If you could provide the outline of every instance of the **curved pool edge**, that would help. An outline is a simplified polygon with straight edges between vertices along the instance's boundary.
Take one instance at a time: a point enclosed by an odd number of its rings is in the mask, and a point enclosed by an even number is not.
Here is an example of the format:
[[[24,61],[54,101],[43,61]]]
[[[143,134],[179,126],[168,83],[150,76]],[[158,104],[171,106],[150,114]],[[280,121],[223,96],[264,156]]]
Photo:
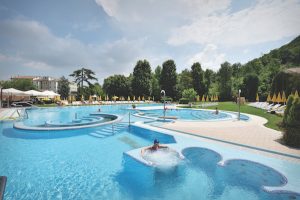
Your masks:
[[[122,121],[123,117],[124,116],[119,115],[115,115],[103,113],[102,113],[98,115],[107,116],[113,116],[117,118],[115,119],[110,121],[102,122],[91,124],[81,125],[73,126],[55,127],[46,127],[48,126],[43,127],[31,126],[23,125],[25,124],[21,121],[22,122],[15,122],[12,127],[21,130],[40,131],[54,131],[73,130],[87,128],[96,127],[111,124],[116,123]],[[93,115],[93,113],[90,114]]]
[[[230,116],[227,117],[218,119],[180,119],[182,118],[174,119],[167,119],[164,121],[169,122],[179,121],[190,122],[214,122],[223,121],[238,120],[238,113],[236,112],[231,111],[219,110],[220,113],[223,113]],[[137,111],[145,111],[143,108],[141,109],[136,109],[137,112],[131,114],[134,116],[142,118],[155,120],[158,121],[162,120],[162,119],[158,117],[154,117],[141,114],[144,112],[140,112],[140,113]],[[201,111],[214,111],[213,109],[209,109],[193,108],[177,108],[175,109],[182,110]],[[245,119],[240,120],[242,121],[247,121],[245,122],[251,121],[251,114],[243,113],[239,113],[249,118]],[[156,108],[156,107],[152,109],[150,108],[146,109],[146,111],[153,110],[161,110],[161,108]]]
[[[202,138],[192,135],[186,135],[180,132],[152,126],[141,122],[136,122],[130,126],[135,126],[164,134],[172,135],[175,139],[176,143],[168,144],[171,148],[182,154],[182,151],[187,148],[195,147],[204,148],[208,149],[217,153],[223,158],[217,164],[221,166],[225,166],[228,161],[233,160],[243,160],[263,165],[270,168],[274,170],[280,174],[286,179],[286,183],[280,186],[262,186],[264,191],[271,193],[279,193],[300,194],[299,186],[300,184],[300,173],[295,173],[293,170],[299,169],[299,164],[291,162],[264,156],[245,151],[241,154],[233,148],[216,145],[211,145],[211,143],[204,143]],[[140,154],[141,147],[124,153],[134,159],[148,166],[150,165],[144,160]],[[193,140],[187,143],[180,137],[185,136],[188,138],[192,138]]]

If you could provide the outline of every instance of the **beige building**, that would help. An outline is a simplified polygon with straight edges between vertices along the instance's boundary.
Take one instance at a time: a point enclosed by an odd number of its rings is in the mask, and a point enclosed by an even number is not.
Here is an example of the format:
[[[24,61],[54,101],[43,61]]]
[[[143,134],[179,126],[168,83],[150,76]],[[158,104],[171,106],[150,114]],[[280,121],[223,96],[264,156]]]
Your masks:
[[[37,90],[42,91],[48,90],[56,92],[58,92],[58,87],[59,79],[54,78],[49,76],[13,76],[15,77],[11,77],[11,80],[25,79],[30,80],[32,81],[35,86],[36,86]],[[71,82],[69,83],[70,89],[70,93],[73,94],[77,92],[77,84],[73,82]]]

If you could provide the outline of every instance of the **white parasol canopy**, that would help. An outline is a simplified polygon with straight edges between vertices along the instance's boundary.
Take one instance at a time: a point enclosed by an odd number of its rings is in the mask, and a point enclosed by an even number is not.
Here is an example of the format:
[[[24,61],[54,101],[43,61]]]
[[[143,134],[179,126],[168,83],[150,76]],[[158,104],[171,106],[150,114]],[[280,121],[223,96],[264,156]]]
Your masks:
[[[8,95],[23,96],[29,96],[29,95],[22,91],[12,88],[7,88],[9,89],[3,89],[2,91],[3,95]]]
[[[35,90],[29,90],[25,92],[24,93],[31,96],[45,96],[43,93]]]
[[[52,98],[56,96],[60,96],[60,94],[54,93],[56,92],[46,90],[46,91],[41,92],[43,96],[46,96]]]

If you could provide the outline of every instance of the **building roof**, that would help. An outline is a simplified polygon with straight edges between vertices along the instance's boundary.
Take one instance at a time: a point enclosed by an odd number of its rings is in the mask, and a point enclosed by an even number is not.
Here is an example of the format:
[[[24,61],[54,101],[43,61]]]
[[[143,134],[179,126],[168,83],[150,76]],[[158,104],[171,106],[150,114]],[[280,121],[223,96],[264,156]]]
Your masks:
[[[17,75],[19,76],[12,76],[11,79],[30,79],[36,81],[57,81],[59,80],[53,77],[47,76],[21,76]]]

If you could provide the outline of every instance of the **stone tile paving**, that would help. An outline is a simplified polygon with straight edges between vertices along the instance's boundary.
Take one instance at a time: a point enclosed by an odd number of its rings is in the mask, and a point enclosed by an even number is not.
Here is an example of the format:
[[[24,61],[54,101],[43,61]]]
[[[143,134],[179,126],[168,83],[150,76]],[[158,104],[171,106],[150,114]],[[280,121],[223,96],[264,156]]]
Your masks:
[[[283,145],[279,141],[282,136],[281,132],[271,129],[267,128],[263,125],[268,121],[264,118],[252,115],[248,115],[252,118],[248,121],[240,121],[234,120],[230,121],[208,122],[195,122],[177,121],[174,123],[165,124],[161,127],[177,131],[184,132],[215,140],[221,140],[222,145],[227,145],[234,146],[234,148],[238,148],[256,153],[291,161],[300,163],[300,149],[293,148]],[[262,149],[264,150],[259,150],[226,143],[226,142],[239,144],[256,148]],[[280,154],[288,154],[287,156]],[[266,152],[271,151],[273,152]]]

